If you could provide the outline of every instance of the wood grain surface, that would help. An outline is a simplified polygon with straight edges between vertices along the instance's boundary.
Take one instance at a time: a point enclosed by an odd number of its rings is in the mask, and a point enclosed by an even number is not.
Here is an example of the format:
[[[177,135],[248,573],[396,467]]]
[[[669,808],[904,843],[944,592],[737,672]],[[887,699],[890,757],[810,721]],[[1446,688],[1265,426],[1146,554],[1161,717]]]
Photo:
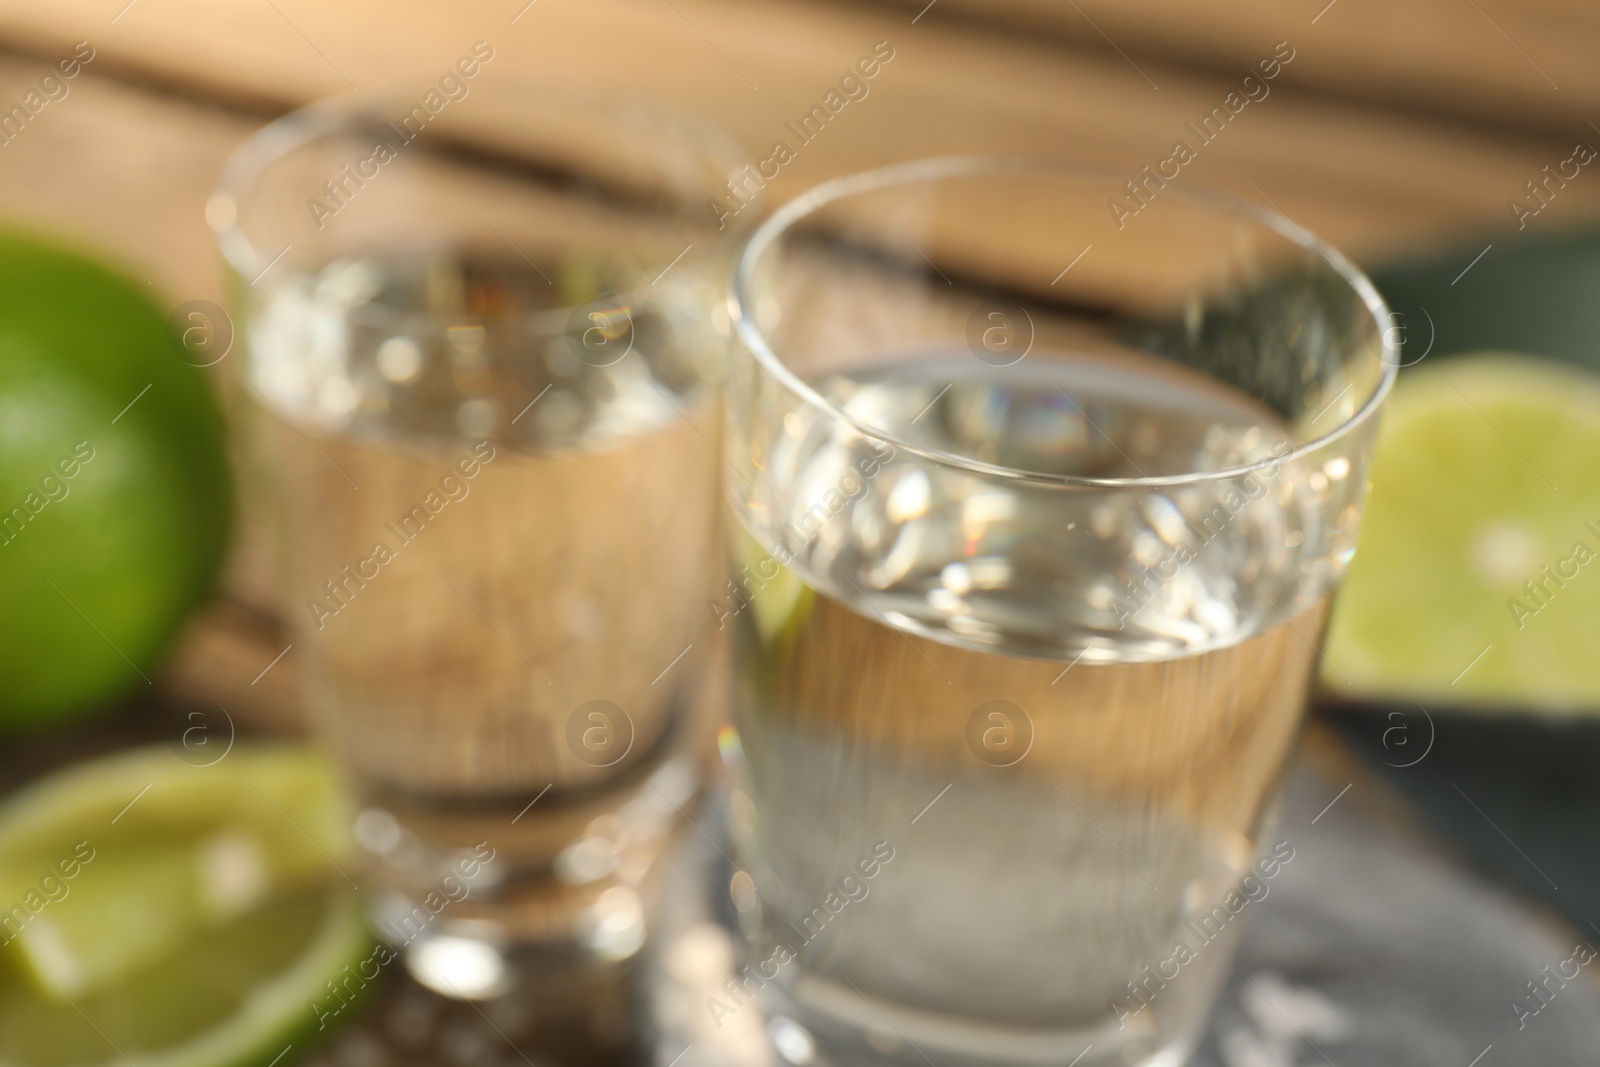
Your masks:
[[[1600,107],[1600,73],[1592,59],[1600,38],[1600,7],[1582,0],[1267,0],[1225,0],[1200,4],[1169,0],[940,0],[934,12],[1053,35],[1064,41],[1126,57],[1148,56],[1243,74],[1279,40],[1305,46],[1304,57],[1284,73],[1286,83],[1387,107],[1427,111],[1516,130],[1541,129],[1564,136],[1591,137],[1588,123]],[[915,13],[925,8],[928,0],[891,0]]]
[[[1186,125],[1219,108],[1276,40],[1287,39],[1294,56],[1267,87],[1271,94],[1240,111],[1181,178],[1274,204],[1310,228],[1363,255],[1410,247],[1421,237],[1510,225],[1507,200],[1566,156],[1587,127],[1533,135],[1527,123],[1492,133],[1295,91],[1292,75],[1303,66],[1337,61],[1319,36],[1240,38],[1251,59],[1225,74],[1066,45],[1060,39],[938,17],[938,7],[916,22],[900,7],[727,0],[536,0],[531,5],[473,0],[444,7],[394,7],[367,0],[333,6],[293,0],[270,4],[140,0],[118,14],[125,0],[71,0],[48,6],[15,4],[0,13],[0,34],[46,57],[81,39],[91,40],[103,69],[138,72],[197,95],[283,108],[355,85],[414,84],[419,95],[476,40],[496,49],[482,77],[532,75],[562,83],[599,82],[673,100],[717,119],[744,140],[754,160],[767,157],[775,140],[789,142],[797,157],[782,169],[775,193],[781,197],[841,171],[928,154],[979,151],[1033,151],[1093,158],[1136,172],[1169,156],[1176,140],[1198,141]],[[869,95],[843,108],[812,143],[801,144],[786,126],[810,110],[881,40],[895,55],[866,85]],[[1578,180],[1560,198],[1592,207],[1600,200]],[[1315,28],[1320,31],[1345,12],[1336,7]],[[1478,77],[1469,67],[1456,80]]]

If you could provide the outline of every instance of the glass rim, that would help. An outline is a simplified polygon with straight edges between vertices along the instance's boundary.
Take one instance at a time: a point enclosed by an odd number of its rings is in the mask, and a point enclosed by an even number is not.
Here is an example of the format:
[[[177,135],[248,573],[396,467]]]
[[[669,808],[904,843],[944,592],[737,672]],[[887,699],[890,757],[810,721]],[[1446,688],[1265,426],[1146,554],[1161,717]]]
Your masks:
[[[1203,187],[1175,189],[1172,195],[1258,224],[1303,249],[1318,253],[1359,297],[1378,328],[1380,376],[1366,401],[1336,427],[1281,454],[1247,464],[1169,475],[1110,478],[1036,472],[1000,465],[921,444],[857,418],[815,390],[786,365],[769,344],[765,332],[748,313],[756,264],[782,233],[822,207],[863,191],[931,179],[1023,172],[1081,178],[1122,179],[1125,175],[1111,166],[1062,157],[1015,155],[963,155],[935,157],[890,165],[828,180],[786,202],[754,230],[739,251],[728,290],[729,314],[739,338],[762,367],[804,402],[863,436],[936,463],[988,477],[1057,488],[1131,488],[1191,485],[1239,478],[1298,459],[1332,444],[1377,413],[1399,370],[1399,347],[1389,339],[1389,309],[1369,278],[1334,247],[1275,210]]]
[[[270,263],[239,225],[239,206],[247,199],[253,182],[270,164],[321,138],[378,111],[379,106],[392,103],[414,103],[419,94],[416,84],[391,82],[337,93],[297,107],[256,130],[230,153],[205,204],[205,220],[226,263],[242,276],[253,277]],[[642,94],[590,85],[580,86],[513,73],[504,75],[498,82],[522,94],[539,94],[543,100],[618,112],[631,112],[651,120],[654,127],[683,141],[731,175],[748,161],[748,153],[736,136],[696,112],[663,103]]]

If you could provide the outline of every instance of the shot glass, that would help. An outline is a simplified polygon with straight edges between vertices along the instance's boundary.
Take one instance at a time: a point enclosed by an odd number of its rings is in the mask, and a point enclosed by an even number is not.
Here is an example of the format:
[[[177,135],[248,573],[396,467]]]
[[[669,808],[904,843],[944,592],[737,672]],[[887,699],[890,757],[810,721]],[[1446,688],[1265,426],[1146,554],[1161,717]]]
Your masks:
[[[350,779],[361,807],[354,834],[369,858],[375,924],[422,981],[449,995],[490,996],[507,988],[506,952],[529,945],[616,961],[639,948],[652,863],[703,780],[719,710],[717,634],[704,605],[722,565],[718,388],[731,332],[723,298],[734,227],[706,206],[742,156],[731,139],[701,121],[626,98],[500,77],[478,47],[436,81],[316,104],[265,127],[233,156],[207,211],[232,274],[247,353],[247,448],[275,503],[284,599],[311,719]]]
[[[1230,961],[1244,905],[1293,858],[1294,842],[1272,836],[1272,811],[1299,728],[1326,606],[1354,547],[1378,412],[1396,370],[1380,296],[1344,257],[1277,213],[1169,182],[1134,202],[1121,175],[1066,161],[960,157],[914,163],[835,180],[784,206],[752,235],[739,257],[730,298],[740,342],[726,390],[733,575],[713,611],[734,642],[731,817],[745,966],[707,1009],[719,1022],[759,1001],[779,1051],[797,1063],[1172,1065],[1190,1054]]]

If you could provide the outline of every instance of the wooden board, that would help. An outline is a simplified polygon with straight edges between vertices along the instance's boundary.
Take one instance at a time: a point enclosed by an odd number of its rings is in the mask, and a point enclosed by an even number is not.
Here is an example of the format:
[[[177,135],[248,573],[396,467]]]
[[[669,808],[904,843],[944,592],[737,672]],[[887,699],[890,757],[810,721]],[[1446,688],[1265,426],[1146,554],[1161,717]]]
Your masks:
[[[1155,57],[1244,74],[1279,41],[1289,41],[1302,53],[1284,75],[1286,83],[1368,102],[1375,106],[1429,111],[1478,122],[1489,121],[1511,130],[1545,130],[1569,139],[1596,137],[1589,123],[1600,109],[1600,70],[1593,59],[1600,40],[1600,5],[1584,0],[1222,0],[1198,4],[1180,0],[941,0],[922,19],[966,18],[1052,36],[1144,64],[1140,57]],[[914,14],[927,8],[927,0],[892,0]]]
[[[740,136],[759,160],[782,138],[798,155],[782,172],[774,193],[785,195],[839,171],[922,155],[966,151],[1034,151],[1109,161],[1134,173],[1169,156],[1179,138],[1197,142],[1187,125],[1221,107],[1245,74],[1207,75],[1152,59],[1132,63],[1113,51],[1065,47],[1059,40],[928,15],[916,22],[900,7],[845,7],[773,0],[536,0],[530,4],[484,0],[400,9],[368,0],[332,6],[300,0],[215,5],[198,0],[139,0],[118,15],[125,0],[68,0],[0,12],[0,32],[44,56],[91,37],[103,69],[137,70],[203,94],[286,106],[357,84],[414,85],[420,95],[473,41],[484,40],[497,51],[484,76],[531,74],[561,82],[603,81],[675,100],[718,119]],[[1359,255],[1373,255],[1465,229],[1502,230],[1512,221],[1506,203],[1546,166],[1568,158],[1573,137],[1482,132],[1364,108],[1293,90],[1290,74],[1319,60],[1320,38],[1292,35],[1295,54],[1266,98],[1244,109],[1184,172],[1184,181],[1217,186],[1276,206]],[[878,41],[887,41],[896,56],[869,85],[870,95],[841,111],[813,143],[801,145],[788,130]],[[1560,195],[1575,210],[1600,203],[1600,182],[1575,182]],[[1319,32],[1347,14],[1336,7],[1315,28]]]

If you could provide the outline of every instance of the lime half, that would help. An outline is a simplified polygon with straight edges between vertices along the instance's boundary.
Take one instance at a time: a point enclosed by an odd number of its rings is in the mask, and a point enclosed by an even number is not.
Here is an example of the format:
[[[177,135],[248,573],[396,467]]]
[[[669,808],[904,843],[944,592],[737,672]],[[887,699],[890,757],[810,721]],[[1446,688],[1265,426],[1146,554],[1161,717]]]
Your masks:
[[[292,749],[247,751],[241,747],[210,768],[188,766],[165,749],[141,751],[79,766],[38,783],[0,808],[0,942],[0,1067],[84,1067],[135,1063],[142,1067],[226,1067],[260,1058],[262,1065],[343,1011],[325,985],[364,964],[375,978],[360,900],[339,869],[347,863],[346,812],[326,764]]]
[[[1356,553],[1331,619],[1322,681],[1336,694],[1529,707],[1557,711],[1600,708],[1600,658],[1594,654],[1594,635],[1600,631],[1600,379],[1588,372],[1532,357],[1495,353],[1445,359],[1402,374],[1386,412],[1371,471],[1371,491]]]
[[[167,318],[145,284],[52,242],[0,228],[0,602],[13,607],[0,621],[0,730],[34,728],[104,709],[130,689],[142,689],[173,634],[208,589],[226,548],[231,506],[224,423],[205,373],[169,348]]]

